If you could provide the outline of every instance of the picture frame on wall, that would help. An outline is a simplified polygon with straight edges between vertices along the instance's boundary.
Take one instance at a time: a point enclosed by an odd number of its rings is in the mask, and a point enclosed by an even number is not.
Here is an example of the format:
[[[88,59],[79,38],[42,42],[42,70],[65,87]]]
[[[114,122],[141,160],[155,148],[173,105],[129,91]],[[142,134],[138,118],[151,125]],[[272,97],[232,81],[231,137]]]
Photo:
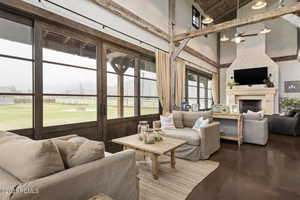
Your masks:
[[[230,106],[230,112],[236,114],[240,113],[239,112],[239,106],[236,104],[234,104]]]

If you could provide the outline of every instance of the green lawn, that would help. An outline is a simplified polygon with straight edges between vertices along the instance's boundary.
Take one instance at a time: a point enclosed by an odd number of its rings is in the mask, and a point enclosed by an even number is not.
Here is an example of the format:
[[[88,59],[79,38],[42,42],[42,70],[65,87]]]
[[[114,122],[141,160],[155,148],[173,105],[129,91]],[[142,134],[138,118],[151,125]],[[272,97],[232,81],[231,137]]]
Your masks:
[[[96,113],[96,105],[67,105],[52,103],[44,104],[44,126],[50,126],[66,124],[91,121],[96,121],[97,118]],[[7,130],[28,128],[32,128],[32,104],[28,103],[18,103],[20,104],[6,105],[0,105],[0,130]],[[108,115],[108,119],[118,118],[116,106],[109,106],[107,110]],[[134,116],[134,107],[125,107],[124,112],[124,117]],[[157,109],[153,108],[143,108],[141,111],[143,115],[157,113]]]

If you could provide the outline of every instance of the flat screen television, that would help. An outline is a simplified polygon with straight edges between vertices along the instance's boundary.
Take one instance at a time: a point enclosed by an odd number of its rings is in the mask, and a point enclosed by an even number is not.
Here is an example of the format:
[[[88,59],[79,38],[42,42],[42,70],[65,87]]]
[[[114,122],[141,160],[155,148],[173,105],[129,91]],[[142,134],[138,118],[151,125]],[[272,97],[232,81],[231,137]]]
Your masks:
[[[251,85],[260,84],[264,84],[264,80],[268,78],[268,68],[266,67],[262,67],[258,68],[254,68],[244,69],[234,70],[234,81],[238,83],[240,85]]]

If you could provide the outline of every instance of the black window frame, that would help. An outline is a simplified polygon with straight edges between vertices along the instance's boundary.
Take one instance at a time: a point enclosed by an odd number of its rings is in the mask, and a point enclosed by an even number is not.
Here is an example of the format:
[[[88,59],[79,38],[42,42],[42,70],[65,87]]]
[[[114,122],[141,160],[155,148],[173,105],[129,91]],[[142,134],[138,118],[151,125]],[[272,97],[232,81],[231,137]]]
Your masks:
[[[198,105],[198,110],[201,111],[211,110],[211,106],[213,105],[213,101],[212,96],[208,97],[209,91],[211,91],[210,94],[212,94],[212,88],[209,88],[208,85],[209,85],[208,82],[213,80],[211,75],[201,71],[188,67],[186,70],[185,92],[185,101],[189,103],[190,99],[196,100]],[[197,80],[196,79],[197,86],[190,85],[188,84],[189,80],[189,74],[191,74],[195,75]],[[189,87],[197,88],[197,97],[189,97]],[[206,81],[205,87],[200,87],[201,79]],[[203,97],[199,94],[201,93],[200,90],[203,89],[204,89],[205,96]],[[205,108],[201,108],[201,100],[205,102]],[[209,102],[211,102],[211,105],[209,105]]]

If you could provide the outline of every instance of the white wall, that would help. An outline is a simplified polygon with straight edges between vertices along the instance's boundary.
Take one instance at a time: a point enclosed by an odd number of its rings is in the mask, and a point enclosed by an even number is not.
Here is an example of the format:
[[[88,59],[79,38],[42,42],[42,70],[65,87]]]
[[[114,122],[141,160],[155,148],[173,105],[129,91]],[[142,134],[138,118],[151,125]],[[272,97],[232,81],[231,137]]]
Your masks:
[[[161,49],[168,50],[168,43],[162,39],[146,31],[115,15],[89,0],[51,0],[54,2],[67,8],[89,17],[108,26],[112,27],[134,37],[151,44]],[[130,10],[142,18],[164,30],[166,32],[168,32],[168,1],[156,0],[115,0],[116,2]],[[154,48],[144,44],[140,44],[139,42],[110,30],[107,28],[103,30],[102,26],[76,15],[43,1],[40,3],[36,0],[22,0],[53,12],[62,16],[70,18],[91,27],[119,38],[150,50],[155,50]],[[178,33],[187,31],[191,23],[191,10],[193,0],[176,0],[176,19],[178,22],[176,26],[176,30]],[[204,38],[197,38],[190,41],[189,45],[208,57],[216,61],[217,59],[217,45],[216,36],[211,35],[208,39]],[[210,70],[217,70],[213,66],[193,56],[183,52],[180,56],[181,57]]]
[[[300,93],[285,93],[284,90],[284,82],[287,81],[300,81],[300,62],[296,60],[292,60],[290,61],[278,62],[278,63],[280,67],[280,97],[281,97],[300,98]]]
[[[275,57],[293,55],[297,55],[297,28],[293,25],[281,18],[277,18],[277,19],[265,22],[265,24],[272,29],[272,32],[266,35],[266,43],[262,45],[266,45],[266,51],[267,55],[271,57]],[[284,81],[289,80],[300,80],[300,63],[296,61],[289,61],[277,63],[279,66],[279,97],[288,96],[295,96],[299,97],[300,94],[284,94]],[[231,63],[236,59],[237,53],[237,46],[231,42],[221,42],[221,57],[220,61],[222,65],[223,64]],[[226,96],[225,92],[226,84],[226,79],[221,77],[226,77],[227,69],[223,69],[220,71],[221,83],[221,92],[221,103],[226,103]],[[232,38],[236,30],[234,29],[224,31],[222,34],[226,34],[227,37]],[[272,0],[272,1],[268,3],[275,3],[271,5],[266,9],[271,9],[278,6],[277,1]],[[296,0],[287,0],[287,6],[293,4]],[[246,41],[251,41],[253,38],[246,38]],[[250,28],[246,33],[252,33]],[[241,46],[244,46],[243,42]]]
[[[272,32],[266,35],[266,53],[271,57],[278,57],[282,56],[295,55],[297,50],[297,28],[293,25],[282,18],[278,18],[273,20],[265,22],[265,25],[272,29]],[[221,58],[220,63],[223,64],[232,63],[236,56],[236,45],[229,41],[227,42],[221,42]],[[269,4],[266,10],[274,9],[274,8],[278,7],[278,0],[272,0],[268,2]],[[236,29],[230,29],[221,33],[230,38],[234,37]],[[248,16],[253,13],[252,9],[250,14],[249,10],[243,13],[243,9],[245,10],[246,7],[249,7],[249,4],[242,8],[241,15]],[[295,0],[285,0],[286,6],[291,5],[297,1]],[[250,30],[245,33],[255,33]],[[258,11],[253,11],[256,12]]]

